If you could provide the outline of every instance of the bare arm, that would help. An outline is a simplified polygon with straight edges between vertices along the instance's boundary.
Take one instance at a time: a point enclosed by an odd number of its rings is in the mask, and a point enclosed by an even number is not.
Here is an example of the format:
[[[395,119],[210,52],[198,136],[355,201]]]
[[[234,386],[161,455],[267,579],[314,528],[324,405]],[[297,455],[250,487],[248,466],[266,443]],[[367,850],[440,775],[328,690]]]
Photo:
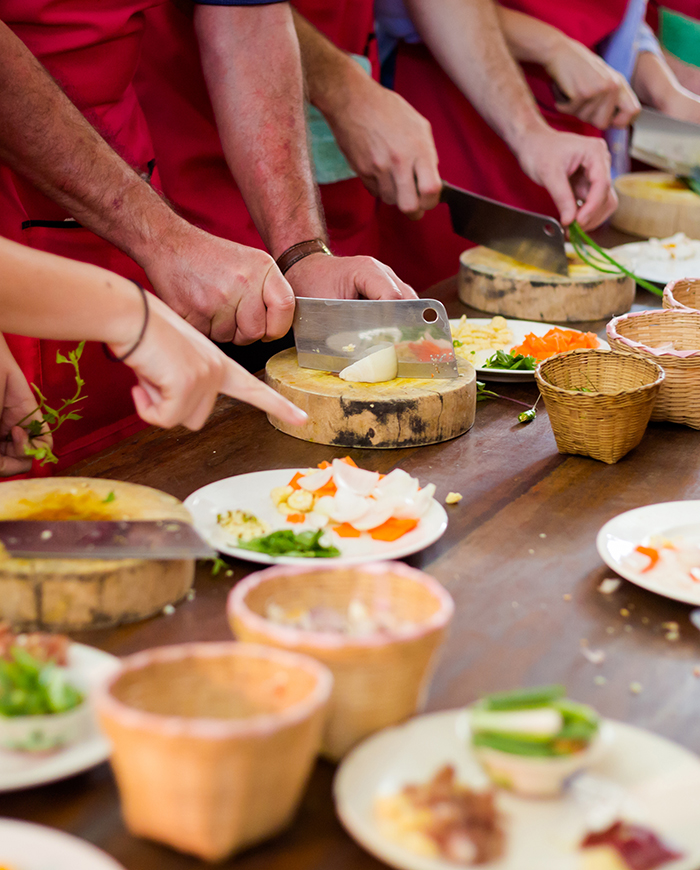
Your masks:
[[[363,181],[371,193],[413,217],[420,217],[424,210],[434,207],[438,202],[441,184],[437,166],[438,162],[430,124],[399,95],[381,86],[370,77],[350,55],[335,46],[303,17],[294,11],[294,16],[310,102],[323,113],[349,163]]]
[[[494,130],[503,138],[518,158],[523,170],[536,182],[546,187],[557,206],[564,225],[577,219],[584,228],[599,225],[614,209],[616,201],[610,178],[610,161],[606,146],[601,141],[552,130],[543,119],[519,68],[508,51],[493,0],[443,0],[439,4],[429,0],[405,0],[419,32],[441,66]],[[584,202],[579,208],[577,200]]]
[[[663,57],[649,51],[643,51],[638,56],[632,79],[632,84],[642,103],[650,106],[677,119],[700,123],[700,97],[681,85],[672,69]]]

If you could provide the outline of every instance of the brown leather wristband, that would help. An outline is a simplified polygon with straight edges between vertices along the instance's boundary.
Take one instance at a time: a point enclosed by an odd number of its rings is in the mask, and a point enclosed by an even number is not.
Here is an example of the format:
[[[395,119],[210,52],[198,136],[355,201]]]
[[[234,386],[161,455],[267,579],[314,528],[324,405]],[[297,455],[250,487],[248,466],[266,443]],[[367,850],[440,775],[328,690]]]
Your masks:
[[[300,242],[290,247],[286,250],[277,258],[276,263],[278,267],[283,275],[295,264],[309,255],[317,253],[322,253],[332,256],[332,253],[321,238],[317,238],[311,240]]]

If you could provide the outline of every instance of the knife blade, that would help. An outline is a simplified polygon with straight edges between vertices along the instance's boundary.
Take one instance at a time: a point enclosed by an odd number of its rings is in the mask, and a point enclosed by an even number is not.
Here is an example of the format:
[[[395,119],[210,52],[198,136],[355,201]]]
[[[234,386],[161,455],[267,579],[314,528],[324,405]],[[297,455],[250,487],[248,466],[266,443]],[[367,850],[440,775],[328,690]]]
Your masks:
[[[142,521],[80,521],[0,520],[0,541],[10,555],[17,558],[144,559],[172,559],[215,558],[218,553],[205,543],[189,523],[176,520]]]
[[[297,297],[293,328],[299,365],[306,368],[336,373],[366,355],[373,347],[388,342],[394,344],[397,353],[399,377],[414,378],[455,378],[459,376],[448,317],[443,303],[432,299],[408,300],[341,300]]]
[[[454,232],[471,241],[512,257],[519,261],[557,274],[568,275],[568,261],[566,256],[564,231],[559,221],[554,218],[502,204],[494,200],[466,191],[444,182],[440,200],[448,205]]]
[[[700,125],[689,122],[677,120],[658,112],[644,108],[634,123],[630,152],[632,156],[657,168],[681,177],[697,177],[700,173]]]

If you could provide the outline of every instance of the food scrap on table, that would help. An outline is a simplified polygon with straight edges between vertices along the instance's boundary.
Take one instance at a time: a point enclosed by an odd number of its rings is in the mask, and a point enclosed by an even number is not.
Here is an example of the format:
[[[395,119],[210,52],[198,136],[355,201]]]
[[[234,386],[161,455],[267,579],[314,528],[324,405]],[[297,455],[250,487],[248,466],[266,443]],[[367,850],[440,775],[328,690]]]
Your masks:
[[[461,493],[455,492],[449,492],[445,499],[445,504],[451,505],[456,504],[461,501],[463,497]]]
[[[448,765],[440,769],[428,783],[406,785],[395,795],[378,797],[375,801],[375,818],[384,835],[410,851],[426,857],[439,858],[463,866],[484,864],[497,859],[504,853],[505,835],[493,792],[476,791],[457,781],[454,768]]]

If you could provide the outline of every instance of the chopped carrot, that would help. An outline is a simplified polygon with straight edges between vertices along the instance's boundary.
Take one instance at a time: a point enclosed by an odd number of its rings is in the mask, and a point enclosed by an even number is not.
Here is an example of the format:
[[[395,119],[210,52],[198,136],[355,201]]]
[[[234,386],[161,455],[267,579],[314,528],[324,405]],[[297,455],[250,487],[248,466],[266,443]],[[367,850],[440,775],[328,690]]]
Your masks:
[[[349,524],[350,523],[345,522],[335,527],[334,530],[340,537],[347,538],[360,537],[362,533]]]
[[[298,482],[303,475],[302,472],[297,472],[294,476],[290,481],[288,485],[294,490],[298,490],[302,488]]]
[[[331,463],[327,461],[324,460],[323,462],[319,463],[317,467],[321,470],[324,470],[331,467]]]
[[[348,465],[356,468],[358,467],[357,465],[351,457],[347,456],[345,456],[339,461],[341,461]]]
[[[579,348],[596,348],[600,346],[600,342],[595,334],[590,332],[582,333],[575,330],[565,329],[554,327],[543,336],[537,336],[533,333],[526,334],[524,341],[519,345],[511,349],[511,353],[534,357],[540,361],[556,354]]]
[[[292,514],[288,514],[286,518],[288,522],[293,523],[301,523],[305,522],[306,515],[302,513],[294,513]]]
[[[399,519],[392,517],[381,525],[369,531],[370,536],[375,540],[386,541],[394,541],[411,531],[418,525],[418,520],[412,519]]]
[[[642,546],[640,545],[635,548],[637,553],[638,552],[649,557],[651,563],[646,568],[642,569],[642,574],[654,567],[660,556],[659,551],[655,548]]]
[[[337,487],[335,483],[332,478],[325,484],[325,485],[313,491],[314,496],[318,497],[329,496],[334,496],[337,492]]]

